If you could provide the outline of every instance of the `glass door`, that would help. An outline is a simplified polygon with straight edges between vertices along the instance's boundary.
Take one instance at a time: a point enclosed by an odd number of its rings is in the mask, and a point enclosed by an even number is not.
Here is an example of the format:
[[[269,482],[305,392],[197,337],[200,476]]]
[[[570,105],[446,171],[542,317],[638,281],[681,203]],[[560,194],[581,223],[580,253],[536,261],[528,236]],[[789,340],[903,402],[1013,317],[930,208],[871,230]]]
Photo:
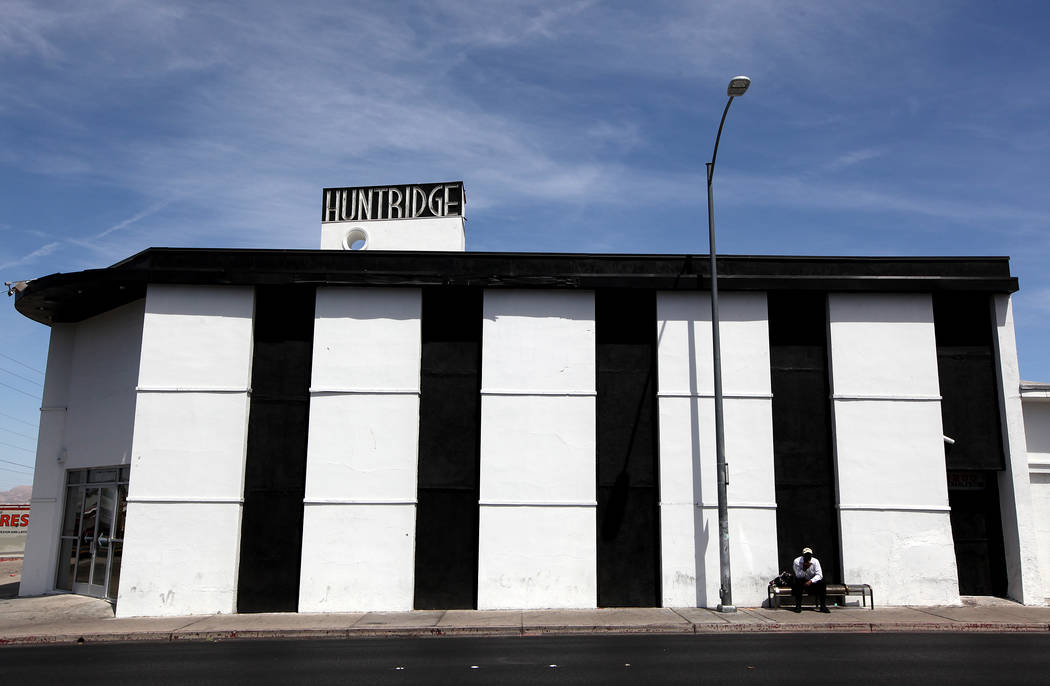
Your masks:
[[[116,599],[118,588],[126,509],[128,467],[69,471],[67,479],[66,513],[64,518],[58,576],[56,587],[77,593],[102,598]]]

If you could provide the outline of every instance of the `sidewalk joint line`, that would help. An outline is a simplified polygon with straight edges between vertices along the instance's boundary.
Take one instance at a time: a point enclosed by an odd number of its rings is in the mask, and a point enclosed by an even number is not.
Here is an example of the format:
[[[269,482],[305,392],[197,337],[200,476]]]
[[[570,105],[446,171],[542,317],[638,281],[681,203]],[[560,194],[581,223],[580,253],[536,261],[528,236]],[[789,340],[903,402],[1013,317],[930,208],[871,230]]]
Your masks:
[[[960,623],[964,624],[968,622],[954,619],[950,617],[932,612],[927,609],[924,609],[920,607],[911,607],[911,609],[914,609],[924,614],[946,620],[952,623]]]
[[[696,634],[698,632],[697,628],[697,624],[678,612],[676,608],[668,608],[675,614],[684,620],[688,624],[692,627],[692,633]]]
[[[211,615],[196,617],[191,621],[184,625],[171,630],[173,637],[176,632],[182,631],[193,625],[200,623],[219,615]]]

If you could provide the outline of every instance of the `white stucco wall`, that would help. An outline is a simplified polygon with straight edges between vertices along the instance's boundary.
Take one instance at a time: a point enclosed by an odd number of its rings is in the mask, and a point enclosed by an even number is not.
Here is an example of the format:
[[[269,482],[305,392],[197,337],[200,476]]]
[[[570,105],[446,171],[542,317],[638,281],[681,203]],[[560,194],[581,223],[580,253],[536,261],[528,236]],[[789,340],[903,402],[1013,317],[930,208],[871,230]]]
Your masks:
[[[421,331],[421,291],[415,289],[354,288],[318,288],[316,304],[299,611],[308,612],[338,612],[413,609]]]
[[[158,285],[148,287],[142,336],[124,554],[117,608],[117,616],[209,614],[235,612],[252,345],[253,292],[252,288]]]
[[[661,539],[663,605],[674,607],[714,607],[720,603],[720,570],[717,504],[716,455],[714,439],[713,363],[710,296],[706,293],[660,292],[657,301],[659,431],[660,441]],[[758,606],[765,600],[767,580],[777,573],[776,511],[773,464],[772,411],[767,307],[765,293],[724,293],[719,297],[726,460],[729,470],[728,503],[733,602],[742,606]]]
[[[1030,485],[1040,571],[1043,587],[1043,598],[1050,602],[1050,390],[1030,396],[1022,394],[1023,411],[1030,479]]]
[[[326,250],[346,250],[346,236],[357,228],[365,237],[364,250],[458,251],[465,251],[465,219],[461,217],[429,217],[425,218],[322,223],[320,248]]]
[[[595,331],[593,292],[487,290],[484,297],[478,597],[478,609],[513,608],[586,608],[597,606],[596,554]]]
[[[64,506],[66,469],[128,464],[131,459],[136,397],[135,391],[142,334],[144,301],[140,300],[75,324],[57,324],[52,327],[42,404],[32,502],[32,515],[23,566],[20,595],[35,595],[53,590],[55,585],[59,530]]]
[[[832,403],[844,582],[869,583],[883,604],[959,604],[958,582],[948,501],[932,298],[924,294],[831,294],[828,301],[829,311]]]
[[[1040,572],[1038,535],[1030,481],[1024,419],[1020,394],[1020,383],[1011,299],[1009,295],[995,295],[994,300],[994,312],[996,328],[994,340],[997,362],[997,381],[1005,462],[1005,470],[999,473],[999,489],[1009,597],[1027,605],[1040,605],[1045,603],[1046,595]]]
[[[27,535],[19,594],[23,596],[39,595],[53,589],[56,581],[56,562],[64,496],[65,468],[57,461],[66,443],[65,428],[69,398],[69,387],[76,336],[76,324],[53,324],[51,330],[41,409],[34,474],[31,523]]]
[[[1032,469],[1045,467],[1050,468],[1050,391],[1044,391],[1045,395],[1041,394],[1032,397],[1027,394],[1022,395],[1022,404],[1028,462]]]

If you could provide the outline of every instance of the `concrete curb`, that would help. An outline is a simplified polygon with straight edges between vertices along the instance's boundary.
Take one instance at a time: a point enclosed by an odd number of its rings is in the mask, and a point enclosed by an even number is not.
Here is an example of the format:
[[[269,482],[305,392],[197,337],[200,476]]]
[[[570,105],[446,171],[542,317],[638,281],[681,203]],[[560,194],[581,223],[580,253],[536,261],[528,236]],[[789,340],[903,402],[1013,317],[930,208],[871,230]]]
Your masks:
[[[1050,623],[871,623],[857,622],[844,624],[764,623],[706,624],[649,626],[612,626],[454,627],[311,629],[265,629],[198,631],[142,631],[46,634],[8,637],[0,637],[0,646],[141,642],[199,642],[241,640],[307,639],[348,640],[363,638],[480,637],[512,637],[647,634],[692,634],[823,633],[1050,633]]]
[[[1050,624],[1044,623],[1025,623],[960,622],[947,625],[935,623],[904,623],[893,625],[886,625],[872,624],[871,629],[872,633],[976,633],[980,632],[989,633],[1037,633],[1050,631]]]

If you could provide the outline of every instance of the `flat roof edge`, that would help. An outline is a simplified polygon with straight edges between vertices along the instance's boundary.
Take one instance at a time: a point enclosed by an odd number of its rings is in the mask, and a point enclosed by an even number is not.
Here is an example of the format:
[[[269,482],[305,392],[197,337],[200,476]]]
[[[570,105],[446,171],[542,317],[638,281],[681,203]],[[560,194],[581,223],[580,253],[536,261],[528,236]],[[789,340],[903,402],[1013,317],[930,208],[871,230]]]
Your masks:
[[[182,248],[149,248],[107,268],[53,274],[32,280],[24,291],[16,295],[15,306],[21,314],[44,324],[79,321],[144,296],[147,284],[219,285],[302,284],[362,286],[404,286],[459,285],[492,288],[647,288],[661,290],[709,290],[709,255],[656,255],[555,253],[427,252]],[[722,290],[799,290],[897,292],[970,291],[1009,294],[1019,289],[1017,279],[1009,274],[1009,257],[827,257],[718,255],[719,285]]]

